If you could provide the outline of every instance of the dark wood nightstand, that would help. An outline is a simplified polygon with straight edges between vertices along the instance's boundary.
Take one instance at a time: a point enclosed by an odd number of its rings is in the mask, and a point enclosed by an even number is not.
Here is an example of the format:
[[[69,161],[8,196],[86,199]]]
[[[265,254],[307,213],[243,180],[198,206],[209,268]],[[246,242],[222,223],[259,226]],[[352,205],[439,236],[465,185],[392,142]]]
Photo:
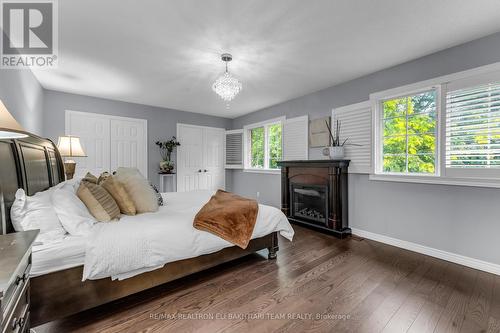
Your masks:
[[[4,235],[0,235],[0,333],[9,333],[28,332],[30,327],[30,287],[29,274],[31,266],[31,247],[38,233],[38,229],[29,231],[20,232]]]

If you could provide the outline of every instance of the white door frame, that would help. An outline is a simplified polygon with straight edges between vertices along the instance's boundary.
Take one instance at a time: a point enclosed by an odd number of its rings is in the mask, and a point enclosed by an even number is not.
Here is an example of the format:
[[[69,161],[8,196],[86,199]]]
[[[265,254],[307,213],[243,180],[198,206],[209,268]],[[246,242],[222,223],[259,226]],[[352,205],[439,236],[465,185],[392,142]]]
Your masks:
[[[225,155],[226,153],[225,148],[226,142],[226,137],[225,135],[226,129],[217,127],[205,126],[188,124],[186,123],[177,123],[176,126],[176,137],[179,138],[179,131],[180,127],[191,127],[205,129],[219,130],[224,134],[223,137],[223,160],[224,162],[226,158]],[[225,189],[226,181],[225,177],[226,171],[224,165],[223,164],[224,174],[223,181],[224,187]],[[176,153],[176,161],[180,160],[179,159],[179,151],[177,148]],[[177,175],[179,174],[179,170],[177,168]]]
[[[148,178],[149,159],[148,158],[148,131],[147,120],[145,119],[129,117],[125,117],[96,113],[78,111],[70,110],[65,110],[65,135],[72,135],[69,133],[70,121],[70,116],[74,114],[75,115],[85,116],[86,115],[98,118],[112,119],[126,121],[132,121],[139,122],[143,124],[144,132],[144,146],[142,147],[145,155],[145,178]]]

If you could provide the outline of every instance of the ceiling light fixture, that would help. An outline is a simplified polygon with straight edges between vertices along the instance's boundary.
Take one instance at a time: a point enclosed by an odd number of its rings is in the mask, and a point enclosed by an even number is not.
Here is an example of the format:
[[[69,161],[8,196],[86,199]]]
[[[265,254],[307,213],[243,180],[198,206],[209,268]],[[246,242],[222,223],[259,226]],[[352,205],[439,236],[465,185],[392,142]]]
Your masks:
[[[242,83],[228,72],[228,62],[232,60],[232,55],[227,53],[221,54],[221,60],[225,62],[225,70],[224,74],[215,81],[212,86],[212,90],[228,103],[235,98],[235,97],[242,89]]]

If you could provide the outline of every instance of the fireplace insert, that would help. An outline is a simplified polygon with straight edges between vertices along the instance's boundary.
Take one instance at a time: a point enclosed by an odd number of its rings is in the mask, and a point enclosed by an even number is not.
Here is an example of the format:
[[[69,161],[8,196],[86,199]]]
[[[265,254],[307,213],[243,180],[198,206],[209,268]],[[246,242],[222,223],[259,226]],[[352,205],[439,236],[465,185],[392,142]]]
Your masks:
[[[290,184],[291,202],[291,217],[300,220],[318,225],[323,227],[327,227],[328,209],[328,185],[310,185],[293,183]]]

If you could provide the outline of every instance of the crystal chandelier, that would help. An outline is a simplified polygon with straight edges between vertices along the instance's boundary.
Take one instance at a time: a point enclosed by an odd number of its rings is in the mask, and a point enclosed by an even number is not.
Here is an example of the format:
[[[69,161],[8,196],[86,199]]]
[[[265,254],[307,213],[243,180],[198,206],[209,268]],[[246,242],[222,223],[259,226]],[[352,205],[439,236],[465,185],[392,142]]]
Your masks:
[[[228,65],[227,67],[228,62],[232,60],[232,55],[225,53],[221,55],[222,62],[224,60],[226,68],[224,74],[215,81],[212,86],[212,90],[221,97],[224,101],[229,102],[242,90],[242,86],[241,82],[232,76],[228,71]]]

